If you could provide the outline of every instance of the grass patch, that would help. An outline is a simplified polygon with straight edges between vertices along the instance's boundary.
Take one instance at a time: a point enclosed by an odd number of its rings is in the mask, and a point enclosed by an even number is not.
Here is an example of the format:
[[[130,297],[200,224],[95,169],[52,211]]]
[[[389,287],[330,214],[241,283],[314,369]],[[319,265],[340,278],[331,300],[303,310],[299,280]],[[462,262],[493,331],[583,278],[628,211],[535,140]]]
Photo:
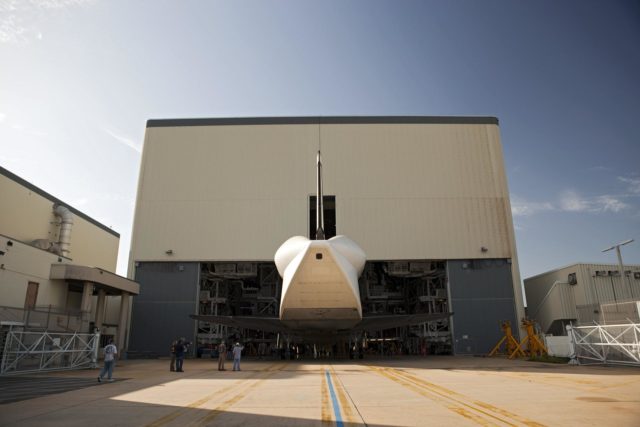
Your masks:
[[[570,361],[570,358],[566,357],[559,357],[555,356],[543,355],[539,356],[535,355],[531,357],[527,360],[537,362],[551,363],[566,364]]]

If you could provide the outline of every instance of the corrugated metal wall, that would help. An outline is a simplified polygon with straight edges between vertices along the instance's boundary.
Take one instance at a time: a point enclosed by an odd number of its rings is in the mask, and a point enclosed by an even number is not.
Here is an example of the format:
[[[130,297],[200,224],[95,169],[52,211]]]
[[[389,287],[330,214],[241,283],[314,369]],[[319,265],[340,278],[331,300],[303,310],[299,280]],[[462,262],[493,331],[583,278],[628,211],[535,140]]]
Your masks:
[[[54,242],[58,240],[59,222],[52,211],[53,205],[59,201],[51,196],[48,198],[39,193],[45,193],[33,186],[28,187],[22,182],[16,182],[12,176],[5,176],[10,173],[0,167],[0,193],[2,197],[2,214],[0,214],[0,234],[28,243],[37,239],[48,239]],[[71,237],[70,257],[75,264],[99,267],[111,272],[115,272],[117,261],[119,241],[119,235],[114,232],[105,231],[106,225],[98,226],[95,221],[91,222],[74,210]],[[70,205],[61,202],[65,207]]]
[[[306,235],[308,226],[308,196],[315,193],[315,151],[322,146],[325,194],[336,195],[337,232],[348,235],[362,246],[370,259],[407,259],[514,258],[510,207],[497,126],[470,124],[382,124],[273,125],[156,127],[147,129],[132,243],[132,260],[268,260],[284,240],[293,235]],[[164,255],[167,249],[173,249],[173,256]]]
[[[635,265],[625,266],[625,271],[631,271],[631,275],[626,277],[624,283],[621,279],[618,266],[614,264],[575,264],[528,278],[524,282],[528,305],[528,314],[541,325],[544,331],[556,320],[563,319],[570,319],[584,321],[599,320],[600,304],[630,301],[640,299],[640,279],[636,279],[632,273],[640,271],[640,266]],[[576,285],[567,284],[570,273],[576,275]],[[597,275],[596,272],[605,272],[607,275]],[[610,270],[615,273],[609,275]]]
[[[503,335],[501,328],[501,322],[507,320],[511,322],[514,335],[518,335],[519,320],[516,314],[516,302],[512,285],[511,272],[511,265],[507,260],[499,259],[489,260],[453,260],[447,262],[447,267],[453,315],[454,349],[455,354],[487,354]]]
[[[199,276],[199,263],[184,263],[148,262],[137,265],[135,279],[140,285],[140,294],[134,298],[132,313],[131,330],[128,351],[133,356],[168,356],[171,342],[176,338],[183,337],[190,341],[194,342],[195,322],[188,316],[197,312],[197,296]]]
[[[624,282],[619,273],[619,269],[618,265],[610,264],[578,264],[578,283],[584,287],[584,301],[581,297],[577,302],[579,304],[593,304],[640,299],[640,280],[634,278],[633,272],[640,272],[640,266],[635,265],[629,266],[625,266],[625,271],[632,271],[631,276],[625,276]],[[606,276],[596,275],[596,271],[603,272],[614,272]]]

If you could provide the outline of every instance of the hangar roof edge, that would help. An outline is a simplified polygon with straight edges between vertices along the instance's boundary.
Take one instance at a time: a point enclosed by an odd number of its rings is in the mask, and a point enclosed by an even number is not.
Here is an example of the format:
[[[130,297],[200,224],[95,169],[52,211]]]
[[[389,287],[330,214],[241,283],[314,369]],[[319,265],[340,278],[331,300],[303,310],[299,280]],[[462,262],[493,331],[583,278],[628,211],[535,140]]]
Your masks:
[[[205,126],[246,125],[282,125],[291,124],[295,125],[316,124],[472,124],[499,125],[497,117],[487,116],[325,116],[312,116],[286,117],[247,117],[203,118],[161,119],[148,119],[146,128],[160,127]]]
[[[59,204],[68,208],[71,212],[107,232],[120,239],[120,234],[107,226],[90,217],[86,214],[80,211],[50,194],[38,187],[6,169],[0,166],[0,174],[19,184],[33,192],[56,204]]]

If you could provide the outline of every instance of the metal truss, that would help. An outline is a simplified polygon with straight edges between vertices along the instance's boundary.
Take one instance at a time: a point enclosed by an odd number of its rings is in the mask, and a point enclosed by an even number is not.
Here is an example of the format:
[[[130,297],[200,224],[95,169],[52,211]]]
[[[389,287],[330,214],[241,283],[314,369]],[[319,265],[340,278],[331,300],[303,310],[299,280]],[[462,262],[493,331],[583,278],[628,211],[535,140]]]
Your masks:
[[[603,325],[597,324],[586,326],[567,326],[567,330],[571,339],[572,351],[572,362],[583,365],[590,364],[615,364],[640,366],[640,323],[629,323],[625,324]]]
[[[6,334],[0,369],[0,375],[74,369],[91,368],[97,367],[97,360],[100,337],[100,333],[92,334],[41,332],[32,332],[10,329]]]

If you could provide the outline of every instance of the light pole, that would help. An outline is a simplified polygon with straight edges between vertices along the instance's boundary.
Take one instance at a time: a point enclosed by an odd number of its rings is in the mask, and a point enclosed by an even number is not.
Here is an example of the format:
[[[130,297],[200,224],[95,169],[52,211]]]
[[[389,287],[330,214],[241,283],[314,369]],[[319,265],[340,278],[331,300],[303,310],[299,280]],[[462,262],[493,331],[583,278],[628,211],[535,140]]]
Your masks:
[[[624,284],[625,279],[624,268],[621,255],[620,247],[633,242],[633,238],[625,241],[612,246],[606,249],[602,250],[602,252],[606,252],[611,250],[615,248],[616,250],[621,278],[621,283]],[[629,282],[630,297],[633,298],[633,293],[631,283]]]

